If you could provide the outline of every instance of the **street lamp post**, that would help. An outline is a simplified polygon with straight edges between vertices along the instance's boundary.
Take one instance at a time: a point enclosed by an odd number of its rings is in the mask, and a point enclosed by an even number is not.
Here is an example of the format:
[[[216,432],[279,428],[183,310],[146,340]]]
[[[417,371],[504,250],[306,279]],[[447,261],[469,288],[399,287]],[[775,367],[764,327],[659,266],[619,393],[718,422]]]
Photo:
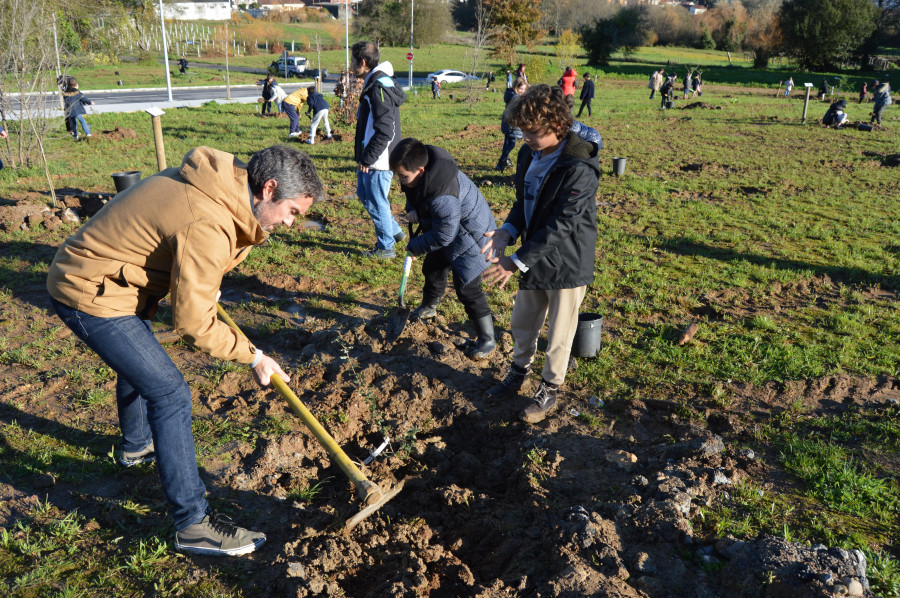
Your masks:
[[[413,38],[414,16],[414,0],[411,0],[411,6],[410,39],[410,56],[413,52]],[[412,58],[409,61],[409,66],[408,85],[410,90],[412,90],[413,64]]]
[[[159,6],[162,37],[162,42],[165,66],[166,79],[168,95],[168,101],[173,102],[171,83],[169,68],[167,43],[163,10],[162,0],[159,0]]]

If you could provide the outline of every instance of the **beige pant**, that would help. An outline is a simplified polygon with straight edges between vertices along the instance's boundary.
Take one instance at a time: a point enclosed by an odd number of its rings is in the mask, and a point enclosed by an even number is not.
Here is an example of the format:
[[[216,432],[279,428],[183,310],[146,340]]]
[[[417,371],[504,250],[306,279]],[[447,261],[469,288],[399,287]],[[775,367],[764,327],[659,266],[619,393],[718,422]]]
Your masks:
[[[513,362],[520,367],[529,367],[533,362],[541,329],[549,312],[549,322],[547,334],[547,348],[542,376],[545,381],[560,386],[565,378],[573,340],[577,328],[579,308],[586,294],[586,285],[577,288],[548,290],[518,290],[511,315],[510,329],[514,340]]]

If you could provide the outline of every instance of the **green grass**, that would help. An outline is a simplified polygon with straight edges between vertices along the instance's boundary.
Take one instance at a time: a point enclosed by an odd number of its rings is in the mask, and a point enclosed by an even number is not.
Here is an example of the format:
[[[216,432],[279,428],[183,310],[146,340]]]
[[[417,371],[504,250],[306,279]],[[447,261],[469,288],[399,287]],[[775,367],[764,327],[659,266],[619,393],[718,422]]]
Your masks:
[[[865,518],[881,525],[889,526],[897,523],[897,518],[900,511],[900,490],[895,481],[878,476],[849,455],[847,450],[832,442],[788,434],[783,438],[782,460],[786,468],[807,484],[812,495],[828,507],[838,511]]]

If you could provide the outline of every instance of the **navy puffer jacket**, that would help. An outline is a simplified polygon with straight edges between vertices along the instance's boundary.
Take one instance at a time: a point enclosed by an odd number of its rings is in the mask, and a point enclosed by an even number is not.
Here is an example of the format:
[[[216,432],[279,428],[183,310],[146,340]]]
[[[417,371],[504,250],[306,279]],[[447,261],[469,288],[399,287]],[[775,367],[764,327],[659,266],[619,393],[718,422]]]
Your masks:
[[[472,181],[459,170],[454,159],[445,149],[434,146],[427,146],[429,160],[421,182],[414,188],[401,187],[407,198],[406,211],[417,210],[423,233],[410,240],[407,249],[414,255],[419,256],[436,251],[443,251],[453,270],[465,284],[471,282],[490,265],[480,251],[488,240],[483,234],[496,228],[494,217],[486,200]]]

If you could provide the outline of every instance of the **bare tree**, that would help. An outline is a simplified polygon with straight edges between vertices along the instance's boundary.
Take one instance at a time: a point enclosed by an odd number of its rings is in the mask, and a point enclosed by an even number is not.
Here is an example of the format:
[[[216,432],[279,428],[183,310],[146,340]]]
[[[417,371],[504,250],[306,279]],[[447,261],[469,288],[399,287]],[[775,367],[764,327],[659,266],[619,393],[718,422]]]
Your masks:
[[[476,9],[475,16],[475,26],[472,51],[471,56],[471,63],[470,74],[476,75],[480,62],[481,64],[482,55],[490,40],[492,23],[491,22],[491,10],[483,3],[479,3]],[[476,86],[481,83],[470,81],[467,87],[469,101],[473,101],[472,89]]]
[[[0,45],[0,108],[4,122],[9,115],[17,118],[15,157],[10,164],[30,167],[39,160],[43,165],[51,196],[55,203],[55,194],[44,149],[44,141],[48,133],[59,126],[59,119],[49,119],[52,110],[59,107],[53,94],[46,91],[56,87],[57,58],[53,34],[55,14],[61,7],[59,3],[48,0],[0,0],[0,39],[17,41]],[[15,104],[10,94],[15,94]]]

